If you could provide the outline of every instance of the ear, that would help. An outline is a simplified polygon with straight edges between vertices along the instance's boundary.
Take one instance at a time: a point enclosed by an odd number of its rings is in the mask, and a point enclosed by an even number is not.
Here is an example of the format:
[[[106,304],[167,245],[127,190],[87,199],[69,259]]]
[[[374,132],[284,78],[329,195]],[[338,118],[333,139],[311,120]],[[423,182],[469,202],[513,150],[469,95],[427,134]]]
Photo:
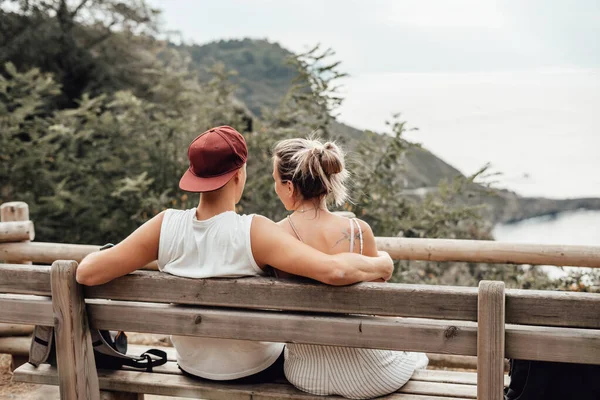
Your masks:
[[[239,182],[241,180],[242,170],[241,168],[239,169],[238,170],[234,176],[234,180],[235,178],[236,182]]]
[[[287,189],[287,193],[289,197],[294,197],[295,193],[295,189],[293,184],[291,181],[287,181],[286,184]]]

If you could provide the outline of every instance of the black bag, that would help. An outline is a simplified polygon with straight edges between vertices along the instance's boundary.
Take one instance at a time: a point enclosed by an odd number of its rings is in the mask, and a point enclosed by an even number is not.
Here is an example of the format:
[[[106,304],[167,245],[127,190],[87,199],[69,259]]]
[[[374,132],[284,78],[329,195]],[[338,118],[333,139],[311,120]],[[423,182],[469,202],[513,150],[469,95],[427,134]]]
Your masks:
[[[119,369],[124,366],[144,369],[150,373],[154,367],[162,365],[167,362],[167,357],[166,352],[156,349],[151,349],[138,356],[127,355],[127,337],[123,331],[112,333],[106,330],[90,329],[92,345],[94,350],[94,356],[97,369]],[[54,328],[45,326],[35,326],[29,356],[29,363],[37,367],[42,363],[46,362],[52,365],[56,365],[56,358]],[[101,246],[100,251],[113,247],[115,245],[111,243]]]
[[[123,366],[127,366],[135,368],[144,369],[149,372],[152,372],[153,367],[164,365],[167,361],[167,357],[166,352],[156,349],[151,349],[138,356],[127,355],[127,338],[124,332],[120,331],[115,333],[105,330],[90,329],[92,345],[94,350],[94,356],[97,369],[119,369]],[[54,332],[54,328],[45,326],[36,326],[34,330],[32,341],[30,349],[29,362],[36,367],[45,362],[56,366],[56,356]]]
[[[564,400],[568,399],[587,400],[600,400],[600,365],[594,365],[522,360],[511,359],[509,374],[511,378],[510,384],[505,390],[505,400]]]

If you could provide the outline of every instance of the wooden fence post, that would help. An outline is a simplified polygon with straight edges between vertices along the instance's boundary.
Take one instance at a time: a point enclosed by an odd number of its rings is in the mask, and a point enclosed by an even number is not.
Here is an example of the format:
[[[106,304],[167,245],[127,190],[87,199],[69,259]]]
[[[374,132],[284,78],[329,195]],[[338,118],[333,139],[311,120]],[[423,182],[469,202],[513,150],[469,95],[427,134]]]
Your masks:
[[[29,215],[29,211],[28,204],[24,202],[20,202],[13,202],[3,203],[0,207],[0,222],[8,222],[27,221],[30,219]],[[31,264],[31,262],[20,260],[4,260],[7,262],[12,263],[16,263]]]
[[[18,201],[11,202],[3,203],[0,207],[0,218],[1,222],[25,221],[29,220],[29,209],[27,203]]]
[[[75,275],[78,262],[59,260],[52,263],[51,276],[52,301],[53,305],[57,360],[61,400],[100,400],[99,386],[92,345],[82,288],[76,281]]]
[[[481,281],[479,285],[478,300],[478,322],[477,345],[477,400],[503,400],[504,376],[505,326],[505,286],[503,281]]]
[[[12,222],[29,221],[30,218],[28,204],[24,202],[15,201],[17,202],[8,202],[0,205],[0,222]],[[15,369],[28,361],[28,356],[18,355],[11,355],[11,370]],[[8,259],[3,261],[11,263],[16,263],[31,264],[31,262],[20,260],[12,260]],[[23,326],[23,329],[33,330],[33,327]],[[0,328],[4,328],[8,325],[0,324]]]

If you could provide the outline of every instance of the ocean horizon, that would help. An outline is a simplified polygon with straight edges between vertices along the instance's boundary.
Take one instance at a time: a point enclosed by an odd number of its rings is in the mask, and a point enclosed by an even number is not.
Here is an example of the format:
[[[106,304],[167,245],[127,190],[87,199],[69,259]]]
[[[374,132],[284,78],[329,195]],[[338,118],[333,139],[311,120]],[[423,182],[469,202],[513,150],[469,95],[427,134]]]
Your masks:
[[[359,128],[386,132],[385,122],[394,113],[399,111],[410,127],[417,127],[417,131],[408,131],[405,138],[419,143],[439,157],[466,175],[472,174],[487,163],[491,164],[490,171],[501,173],[496,179],[495,186],[513,191],[523,196],[559,198],[600,197],[600,123],[596,115],[600,107],[600,69],[547,69],[489,73],[403,73],[360,75],[346,79],[344,90],[345,100],[340,110],[339,120]]]

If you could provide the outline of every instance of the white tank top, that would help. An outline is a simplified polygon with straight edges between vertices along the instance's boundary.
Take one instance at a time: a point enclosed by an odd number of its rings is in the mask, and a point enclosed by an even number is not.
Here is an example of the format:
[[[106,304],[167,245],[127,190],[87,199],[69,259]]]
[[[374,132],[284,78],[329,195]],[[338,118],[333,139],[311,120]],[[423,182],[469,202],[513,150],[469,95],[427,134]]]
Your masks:
[[[184,211],[169,209],[165,213],[161,228],[158,259],[159,271],[190,278],[228,277],[233,278],[248,276],[265,275],[254,259],[251,251],[250,232],[253,215],[239,215],[232,211],[222,213],[203,221],[196,220],[196,208]],[[236,379],[258,373],[273,364],[283,351],[284,344],[223,339],[180,336],[172,336],[171,339],[176,350],[178,364],[184,371],[203,378],[215,380],[227,380]]]

